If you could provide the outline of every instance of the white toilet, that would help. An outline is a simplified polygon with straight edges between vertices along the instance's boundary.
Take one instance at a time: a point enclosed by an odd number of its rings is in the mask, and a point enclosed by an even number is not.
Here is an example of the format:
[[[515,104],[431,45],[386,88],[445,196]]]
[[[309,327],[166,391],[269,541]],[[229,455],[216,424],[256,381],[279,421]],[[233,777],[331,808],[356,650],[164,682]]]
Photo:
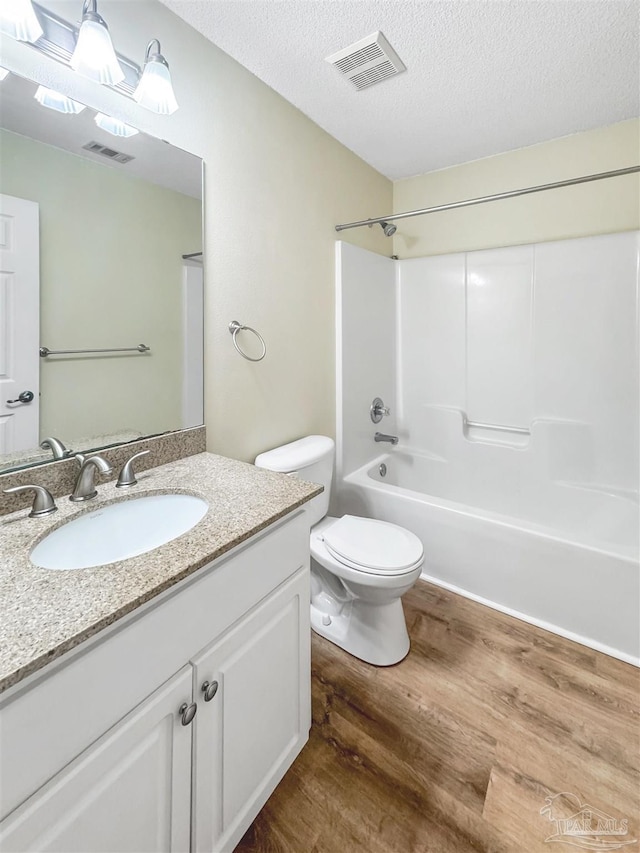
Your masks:
[[[407,655],[410,645],[400,597],[412,587],[420,575],[424,559],[423,545],[417,536],[397,525],[371,519],[347,515],[340,518],[327,516],[333,470],[335,447],[333,439],[323,436],[309,436],[259,455],[255,461],[256,466],[292,475],[324,486],[324,492],[304,506],[309,516],[311,561],[311,623],[313,630],[362,660],[381,666],[395,664]]]

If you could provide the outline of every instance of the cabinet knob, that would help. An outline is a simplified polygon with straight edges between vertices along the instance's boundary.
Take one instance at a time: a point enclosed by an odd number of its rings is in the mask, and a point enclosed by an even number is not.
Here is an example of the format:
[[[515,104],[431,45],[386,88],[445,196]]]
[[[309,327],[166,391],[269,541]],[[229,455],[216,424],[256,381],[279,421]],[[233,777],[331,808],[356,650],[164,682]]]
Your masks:
[[[193,720],[196,714],[197,710],[197,704],[193,703],[189,704],[185,703],[179,708],[179,713],[181,716],[181,722],[183,726],[189,725]]]
[[[207,703],[212,700],[216,694],[219,686],[217,681],[208,682],[210,681],[205,681],[202,685],[201,689],[204,694],[204,699]]]

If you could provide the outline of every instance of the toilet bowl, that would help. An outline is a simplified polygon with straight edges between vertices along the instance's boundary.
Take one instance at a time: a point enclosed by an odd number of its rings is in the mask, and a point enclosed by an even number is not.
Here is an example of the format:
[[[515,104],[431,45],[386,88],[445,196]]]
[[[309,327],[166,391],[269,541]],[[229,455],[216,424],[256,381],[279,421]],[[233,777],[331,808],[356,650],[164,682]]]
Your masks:
[[[400,597],[416,583],[424,560],[422,544],[417,537],[400,527],[379,521],[349,516],[339,519],[327,517],[311,529],[312,582],[311,589],[311,622],[313,630],[362,660],[381,666],[397,663],[405,657],[411,647]],[[363,560],[362,548],[385,540],[397,545],[400,540],[406,550],[394,562],[389,553],[373,567],[373,559]],[[350,522],[348,531],[339,536],[342,553],[336,553],[332,535],[346,521]]]
[[[309,436],[258,456],[255,463],[259,467],[299,476],[306,480],[322,484],[326,491],[304,506],[309,517],[311,562],[311,626],[314,631],[360,659],[379,666],[395,664],[407,655],[410,644],[400,597],[416,583],[425,558],[422,543],[414,534],[397,525],[373,519],[347,515],[340,518],[327,516],[335,448],[332,439],[324,436]]]

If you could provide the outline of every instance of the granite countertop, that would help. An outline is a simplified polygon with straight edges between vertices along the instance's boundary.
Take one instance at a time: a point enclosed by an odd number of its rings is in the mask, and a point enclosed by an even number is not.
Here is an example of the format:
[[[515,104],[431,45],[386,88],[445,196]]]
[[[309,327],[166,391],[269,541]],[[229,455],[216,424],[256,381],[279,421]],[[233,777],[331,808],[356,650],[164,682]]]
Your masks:
[[[138,473],[138,485],[126,490],[116,489],[114,482],[98,484],[98,496],[80,508],[63,497],[57,499],[59,511],[40,519],[29,519],[27,509],[0,518],[0,693],[122,617],[320,493],[323,487],[212,454],[203,453]],[[210,507],[203,519],[190,531],[150,552],[98,568],[59,571],[36,568],[29,560],[30,551],[45,535],[68,520],[108,504],[149,494],[183,493],[205,498]]]

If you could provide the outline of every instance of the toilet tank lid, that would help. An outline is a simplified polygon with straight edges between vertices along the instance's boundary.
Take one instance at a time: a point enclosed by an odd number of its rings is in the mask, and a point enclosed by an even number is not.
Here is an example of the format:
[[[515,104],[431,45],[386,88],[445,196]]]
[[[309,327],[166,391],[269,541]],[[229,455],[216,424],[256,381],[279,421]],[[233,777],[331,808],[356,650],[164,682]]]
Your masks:
[[[316,463],[321,459],[334,451],[334,441],[330,437],[319,435],[312,435],[273,449],[256,456],[255,465],[272,471],[287,473],[298,471]]]

